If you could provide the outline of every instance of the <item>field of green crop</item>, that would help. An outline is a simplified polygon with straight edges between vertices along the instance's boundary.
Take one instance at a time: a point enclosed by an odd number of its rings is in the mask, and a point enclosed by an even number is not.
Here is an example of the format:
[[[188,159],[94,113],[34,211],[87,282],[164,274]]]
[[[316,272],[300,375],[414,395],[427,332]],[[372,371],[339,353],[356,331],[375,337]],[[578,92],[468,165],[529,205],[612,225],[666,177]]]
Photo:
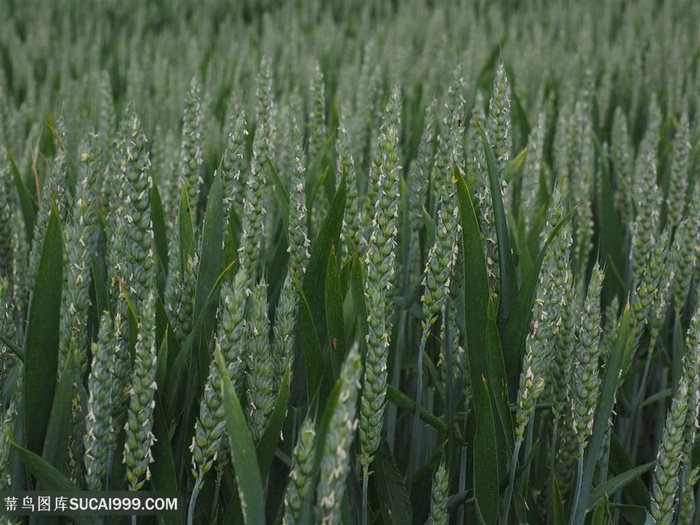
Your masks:
[[[700,363],[700,3],[693,1],[403,0],[1,0],[0,10],[0,497],[8,491],[168,491],[180,494],[180,516],[0,517],[0,523],[265,524],[698,524]]]

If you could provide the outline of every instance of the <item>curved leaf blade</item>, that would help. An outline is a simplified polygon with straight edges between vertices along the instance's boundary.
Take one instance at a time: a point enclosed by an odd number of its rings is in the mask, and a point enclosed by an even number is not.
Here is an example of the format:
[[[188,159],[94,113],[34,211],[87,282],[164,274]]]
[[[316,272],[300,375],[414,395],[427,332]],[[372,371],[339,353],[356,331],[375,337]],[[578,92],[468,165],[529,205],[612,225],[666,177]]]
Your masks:
[[[265,500],[259,466],[253,443],[243,411],[228,373],[227,367],[220,349],[215,347],[215,359],[221,375],[226,424],[228,435],[231,457],[235,473],[237,489],[245,524],[250,525],[265,525]]]

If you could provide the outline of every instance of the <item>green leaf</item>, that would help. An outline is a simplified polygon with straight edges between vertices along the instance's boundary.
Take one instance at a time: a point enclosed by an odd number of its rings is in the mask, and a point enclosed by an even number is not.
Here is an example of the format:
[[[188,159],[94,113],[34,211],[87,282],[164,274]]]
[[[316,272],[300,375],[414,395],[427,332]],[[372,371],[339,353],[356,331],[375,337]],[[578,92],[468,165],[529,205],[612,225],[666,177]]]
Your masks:
[[[186,188],[184,186],[182,189],[180,201],[178,223],[179,227],[180,257],[180,272],[184,276],[188,258],[194,254],[195,248],[194,232],[190,210],[190,204]]]
[[[487,333],[488,317],[488,308],[490,293],[489,289],[485,255],[475,207],[463,176],[455,165],[454,170],[457,187],[462,226],[463,250],[470,257],[463,257],[463,278],[465,311],[469,313],[465,317],[466,335],[471,383],[476,386],[480,384],[482,378],[488,375]],[[473,389],[474,398],[473,403],[478,416],[478,411],[482,405],[481,400],[482,389],[477,387]]]
[[[25,231],[27,243],[31,246],[33,239],[37,210],[37,206],[36,201],[32,198],[23,181],[16,161],[11,151],[7,150],[7,155],[9,160],[13,178],[19,199],[25,227]]]
[[[531,125],[528,119],[527,112],[524,108],[517,90],[513,81],[514,77],[513,71],[507,68],[507,72],[511,85],[510,93],[511,105],[511,120],[513,129],[518,129],[519,131],[520,138],[527,141],[531,131]]]
[[[277,170],[269,158],[266,158],[266,162],[268,167],[268,172],[271,176],[274,186],[277,203],[279,207],[279,211],[283,222],[284,232],[288,231],[289,216],[290,210],[290,203],[288,194],[286,189],[280,178]]]
[[[330,353],[329,360],[331,365],[333,382],[337,379],[346,354],[345,347],[345,341],[343,319],[343,294],[341,289],[340,274],[335,249],[333,248],[329,257],[326,273],[325,298],[327,331],[329,342]]]
[[[546,251],[562,230],[564,225],[573,218],[573,210],[559,222],[553,229],[532,265],[531,269],[523,281],[521,288],[516,298],[514,306],[501,332],[502,341],[517,342],[517,346],[510,347],[509,352],[504,354],[504,358],[507,376],[509,382],[518,377],[526,338],[532,316],[532,312],[540,273]]]
[[[304,276],[303,289],[308,302],[308,306],[314,326],[317,331],[318,342],[326,340],[325,285],[328,261],[334,246],[338,246],[345,208],[346,194],[345,176],[340,181],[335,196],[319,233],[312,245],[312,250],[308,266]]]
[[[168,338],[167,331],[162,340],[158,351],[156,363],[157,363],[156,378],[156,384],[161,386],[159,388],[165,388],[165,383],[167,375],[168,351]]]
[[[269,418],[267,426],[261,439],[256,448],[256,452],[260,469],[261,479],[265,479],[270,469],[275,455],[287,412],[290,391],[291,377],[291,368],[288,366],[279,386],[279,390],[274,409]]]
[[[500,299],[499,326],[502,326],[508,317],[516,299],[518,290],[517,278],[513,256],[502,197],[501,176],[497,167],[494,154],[483,129],[475,117],[474,122],[481,139],[487,165],[487,170],[489,178],[496,232],[499,257],[500,283]]]
[[[601,500],[595,509],[592,518],[591,525],[607,525],[613,523],[607,511],[607,506],[605,501]]]
[[[156,404],[154,411],[153,433],[157,438],[151,449],[153,456],[155,467],[151,469],[151,483],[153,490],[161,492],[178,492],[178,484],[174,458],[170,440],[170,433],[165,415],[165,411],[160,398],[160,394],[156,392],[155,400]],[[178,515],[164,515],[159,517],[163,524],[178,525]]]
[[[520,151],[516,157],[512,159],[506,164],[504,178],[505,181],[510,184],[520,175],[522,170],[527,153],[527,146]]]
[[[73,425],[71,419],[71,411],[73,398],[75,394],[74,386],[78,381],[77,357],[74,352],[70,352],[67,356],[62,374],[55,393],[47,430],[46,438],[43,445],[42,458],[59,469],[64,469],[68,456],[69,440],[73,430]]]
[[[215,291],[218,290],[222,281],[233,267],[236,261],[232,261],[221,273],[212,288],[205,303],[205,307],[194,320],[192,332],[186,338],[179,350],[173,358],[167,370],[166,388],[163,400],[168,417],[171,421],[174,419],[176,410],[182,410],[181,404],[177,402],[182,397],[182,384],[195,346],[198,342],[200,337],[200,332],[199,328],[207,305],[211,303]]]
[[[214,180],[209,192],[202,230],[202,242],[198,270],[195,298],[194,319],[198,319],[207,307],[211,306],[209,313],[204,320],[207,334],[211,333],[213,329],[216,304],[216,292],[211,292],[217,289],[215,285],[220,274],[223,260],[223,205],[222,182],[221,177],[217,176]]]
[[[154,238],[155,254],[161,270],[165,274],[168,269],[168,250],[166,221],[161,198],[156,185],[154,184],[151,189],[150,201],[151,207],[151,219]]]
[[[24,407],[23,414],[26,433],[26,448],[35,453],[40,453],[43,447],[55,391],[57,378],[60,320],[60,312],[63,278],[63,252],[61,228],[57,210],[54,205],[50,215],[30,307],[25,346],[24,393]]]
[[[8,436],[9,442],[23,462],[40,482],[46,490],[65,492],[79,492],[80,489],[55,467],[38,455],[26,449],[15,443],[12,437]],[[74,522],[79,525],[101,525],[101,520],[96,516],[91,516],[71,514],[67,513]]]
[[[495,425],[492,410],[488,384],[486,377],[482,377],[481,381],[482,385],[480,400],[480,408],[477,418],[477,426],[475,431],[473,456],[474,468],[474,495],[478,510],[485,524],[497,524],[499,513],[499,467],[498,460],[499,456]]]
[[[299,310],[300,314],[303,340],[304,358],[307,383],[307,391],[308,399],[313,399],[323,384],[323,390],[327,392],[328,386],[328,379],[324,372],[327,367],[322,354],[319,337],[312,315],[311,309],[303,290],[299,289]]]
[[[620,241],[624,236],[623,226],[620,221],[615,206],[614,198],[615,194],[608,176],[601,172],[598,182],[601,186],[597,193],[598,203],[597,207],[600,237],[601,260],[605,262],[605,266],[611,270],[606,273],[606,281],[612,283],[610,287],[612,293],[616,295],[625,287],[624,278],[624,243]]]
[[[265,501],[259,467],[253,443],[243,411],[228,373],[227,367],[220,349],[215,347],[215,358],[221,375],[226,424],[228,435],[231,457],[235,473],[237,488],[245,523],[247,525],[265,525]]]
[[[352,260],[351,281],[351,290],[353,302],[353,306],[360,331],[359,338],[361,350],[365,348],[366,338],[368,331],[367,315],[364,291],[365,282],[362,261],[357,255]]]
[[[493,75],[492,71],[495,71],[496,65],[502,54],[503,46],[507,40],[508,35],[504,33],[499,42],[494,45],[490,53],[479,74],[478,80],[481,90],[491,92],[493,80]]]
[[[415,401],[402,392],[390,385],[387,385],[387,401],[392,403],[403,410],[414,414],[415,412],[416,405]],[[424,421],[436,429],[443,432],[448,432],[450,429],[448,425],[442,420],[424,408],[420,409],[419,417]]]
[[[636,467],[629,457],[627,452],[624,448],[617,435],[613,432],[611,434],[609,458],[609,465],[612,472],[619,475]],[[648,507],[650,497],[648,489],[645,483],[640,478],[634,478],[624,489],[625,498],[629,498],[630,502],[639,507]]]
[[[500,425],[497,429],[496,435],[499,443],[498,449],[500,453],[499,465],[505,469],[507,462],[506,449],[502,446],[504,438],[509,452],[512,452],[514,445],[514,435],[513,422],[508,402],[508,388],[502,349],[496,319],[495,305],[490,298],[488,312],[487,337],[487,364],[488,368],[489,388]],[[499,473],[505,476],[505,470]]]
[[[619,510],[622,515],[627,521],[633,525],[644,525],[646,518],[646,508],[641,506],[629,505],[615,505],[615,508]]]
[[[374,474],[374,483],[381,505],[385,523],[393,525],[411,525],[413,521],[412,516],[412,507],[403,477],[389,448],[383,439],[373,464]]]
[[[638,478],[643,474],[649,470],[656,464],[652,461],[631,469],[608,480],[594,488],[590,493],[587,505],[587,509],[591,509],[602,500],[611,496]]]
[[[552,499],[553,515],[554,519],[553,521],[554,525],[566,525],[567,522],[562,499],[558,480],[555,478],[553,478],[552,483]]]

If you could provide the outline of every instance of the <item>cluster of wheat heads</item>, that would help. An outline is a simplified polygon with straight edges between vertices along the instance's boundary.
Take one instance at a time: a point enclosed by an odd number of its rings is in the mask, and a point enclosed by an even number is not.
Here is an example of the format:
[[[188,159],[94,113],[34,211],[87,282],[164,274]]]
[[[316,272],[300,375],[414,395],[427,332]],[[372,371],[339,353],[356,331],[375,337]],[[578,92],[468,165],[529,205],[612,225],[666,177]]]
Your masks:
[[[692,2],[565,3],[336,1],[196,2],[177,0],[163,5],[105,1],[90,3],[3,2],[0,9],[0,490],[169,491],[181,495],[180,516],[132,517],[131,522],[285,524],[327,523],[697,523],[696,496],[700,473],[696,443],[700,382],[700,302],[697,298],[700,248],[698,6]],[[76,515],[57,518],[57,522],[94,523],[103,519]]]

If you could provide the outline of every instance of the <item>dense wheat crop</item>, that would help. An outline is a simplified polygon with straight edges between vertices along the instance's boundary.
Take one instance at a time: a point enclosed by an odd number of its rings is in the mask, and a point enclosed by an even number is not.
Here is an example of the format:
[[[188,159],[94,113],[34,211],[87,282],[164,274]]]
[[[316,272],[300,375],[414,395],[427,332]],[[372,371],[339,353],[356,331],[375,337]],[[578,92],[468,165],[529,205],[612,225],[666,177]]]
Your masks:
[[[179,516],[104,517],[72,514],[45,518],[52,523],[322,524],[700,523],[696,505],[700,452],[696,444],[700,398],[700,183],[700,4],[689,0],[584,2],[445,0],[77,1],[3,0],[0,11],[0,496],[15,491],[152,491],[179,494]],[[8,515],[2,523],[40,521]]]

